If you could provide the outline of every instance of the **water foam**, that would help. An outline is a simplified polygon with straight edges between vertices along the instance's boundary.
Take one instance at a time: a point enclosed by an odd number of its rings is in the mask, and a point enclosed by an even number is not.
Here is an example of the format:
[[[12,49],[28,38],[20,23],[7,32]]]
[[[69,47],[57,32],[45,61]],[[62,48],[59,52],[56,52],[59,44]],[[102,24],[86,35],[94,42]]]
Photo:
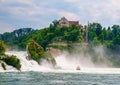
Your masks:
[[[94,65],[88,67],[86,64],[86,66],[81,63],[79,59],[73,58],[68,58],[70,57],[66,54],[63,54],[55,57],[56,63],[57,61],[57,66],[61,68],[58,69],[52,68],[46,63],[46,64],[39,65],[36,61],[32,60],[29,61],[26,59],[27,53],[26,51],[18,51],[20,52],[14,51],[8,51],[10,52],[6,52],[6,54],[13,55],[11,54],[15,55],[20,59],[22,67],[21,66],[21,71],[31,71],[46,72],[61,72],[59,73],[63,72],[67,72],[66,73],[70,72],[75,73],[77,72],[78,74],[78,72],[83,73],[100,73],[105,74],[103,73],[107,74],[105,73],[114,74],[120,74],[120,69],[118,68],[107,68],[103,67],[105,68],[100,68],[94,67]],[[9,72],[13,71],[11,72],[16,72],[17,70],[11,66],[6,65],[8,66],[6,66],[7,70],[8,71],[4,71],[1,66],[0,68],[0,72]],[[81,70],[79,71],[76,70],[76,67],[79,66],[81,67]],[[84,59],[84,63],[85,65],[85,61]],[[87,60],[86,61],[87,63]]]

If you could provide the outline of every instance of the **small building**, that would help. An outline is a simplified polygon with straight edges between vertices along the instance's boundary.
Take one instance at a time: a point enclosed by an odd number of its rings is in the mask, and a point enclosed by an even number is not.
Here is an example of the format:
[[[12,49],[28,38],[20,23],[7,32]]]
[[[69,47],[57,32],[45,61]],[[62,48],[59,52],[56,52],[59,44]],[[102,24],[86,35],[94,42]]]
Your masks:
[[[64,17],[62,17],[58,22],[58,27],[68,27],[72,25],[80,26],[81,28],[81,33],[84,39],[84,43],[85,41],[87,44],[88,40],[88,34],[87,25],[83,26],[80,24],[79,25],[79,21],[69,21]]]
[[[58,27],[68,27],[72,25],[79,25],[79,21],[69,21],[64,17],[63,17],[59,20],[58,25]]]

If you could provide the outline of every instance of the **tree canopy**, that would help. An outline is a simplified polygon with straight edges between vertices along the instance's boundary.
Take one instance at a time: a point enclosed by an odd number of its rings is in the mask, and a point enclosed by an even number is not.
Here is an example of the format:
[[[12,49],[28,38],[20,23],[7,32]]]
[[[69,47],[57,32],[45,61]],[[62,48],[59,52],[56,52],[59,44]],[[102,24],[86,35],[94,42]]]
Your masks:
[[[0,55],[5,53],[6,49],[6,46],[2,40],[0,40]]]
[[[7,32],[3,34],[0,34],[0,40],[2,40],[9,46],[15,46],[20,48],[18,49],[24,49],[25,51],[27,43],[34,41],[39,44],[39,45],[43,47],[44,51],[46,51],[47,47],[48,47],[53,43],[58,43],[62,42],[66,43],[70,48],[70,44],[77,43],[83,44],[87,42],[87,46],[91,48],[97,46],[101,45],[105,46],[108,52],[106,53],[110,55],[111,61],[116,62],[117,62],[118,65],[120,65],[119,61],[120,59],[118,56],[120,55],[120,25],[115,25],[107,27],[103,27],[100,23],[94,22],[87,25],[86,28],[84,26],[80,26],[72,25],[68,27],[58,27],[58,22],[59,21],[55,20],[49,25],[51,26],[42,29],[36,30],[31,29],[33,28],[24,28],[16,30],[15,30],[12,32]],[[0,52],[1,54],[5,52],[6,46],[2,43],[4,42],[0,41],[1,46],[0,48]]]

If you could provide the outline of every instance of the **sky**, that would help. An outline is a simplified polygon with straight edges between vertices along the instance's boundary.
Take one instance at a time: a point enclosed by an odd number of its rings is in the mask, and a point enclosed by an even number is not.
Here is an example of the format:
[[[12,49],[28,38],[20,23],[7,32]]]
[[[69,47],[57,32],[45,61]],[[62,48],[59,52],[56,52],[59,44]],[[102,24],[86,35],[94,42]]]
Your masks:
[[[21,28],[25,28],[30,27],[36,29],[40,29],[46,27],[48,27],[50,23],[55,20],[59,20],[60,18],[64,16],[65,17],[69,20],[79,21],[79,23],[84,25],[88,23],[88,20],[90,23],[95,22],[101,23],[101,25],[106,27],[109,26],[116,24],[120,25],[120,0],[0,0],[0,33],[9,32],[13,31],[13,30]]]

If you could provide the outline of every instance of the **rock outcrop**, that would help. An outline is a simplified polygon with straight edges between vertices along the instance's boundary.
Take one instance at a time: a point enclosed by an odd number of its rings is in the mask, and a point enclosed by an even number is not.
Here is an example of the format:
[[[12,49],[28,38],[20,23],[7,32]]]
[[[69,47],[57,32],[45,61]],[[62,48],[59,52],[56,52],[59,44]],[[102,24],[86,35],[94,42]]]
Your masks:
[[[42,60],[46,60],[47,61],[53,65],[56,65],[56,62],[54,58],[49,51],[45,51],[44,48],[34,41],[30,41],[32,42],[28,43],[27,48],[27,52],[30,60],[31,59],[32,59],[36,61],[40,64],[41,64]],[[28,57],[27,56],[27,58],[28,58]]]
[[[80,66],[78,66],[77,65],[76,70],[80,70]]]
[[[0,41],[0,61],[1,65],[5,71],[7,69],[4,63],[7,63],[5,64],[10,65],[14,67],[18,70],[20,70],[21,66],[20,61],[15,55],[7,55],[5,54],[6,48],[6,46],[3,41]]]

